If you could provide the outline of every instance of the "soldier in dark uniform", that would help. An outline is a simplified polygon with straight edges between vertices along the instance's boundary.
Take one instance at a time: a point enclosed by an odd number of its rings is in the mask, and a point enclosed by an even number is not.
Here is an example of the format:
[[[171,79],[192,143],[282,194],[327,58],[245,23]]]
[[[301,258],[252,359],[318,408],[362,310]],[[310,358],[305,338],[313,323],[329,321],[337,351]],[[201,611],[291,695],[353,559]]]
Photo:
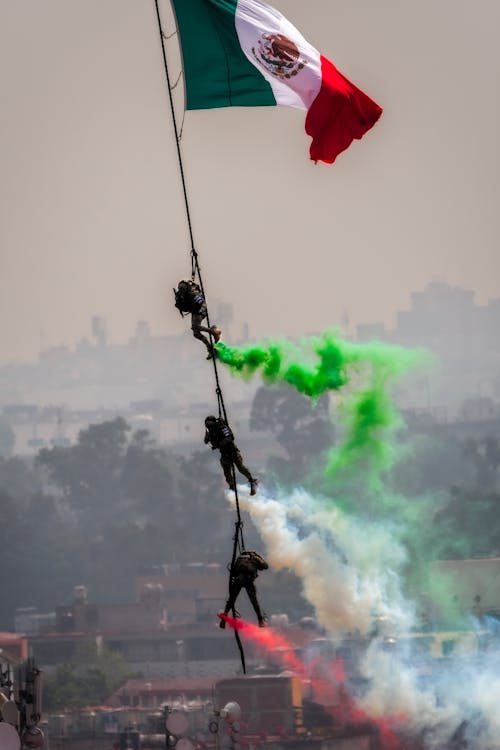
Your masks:
[[[191,325],[193,336],[204,343],[207,348],[208,354],[207,359],[211,359],[214,355],[214,350],[211,342],[202,332],[209,333],[213,338],[216,344],[219,340],[222,332],[217,326],[213,325],[209,327],[202,325],[203,321],[207,316],[207,307],[206,302],[201,290],[200,286],[192,280],[183,280],[179,282],[177,289],[174,289],[175,301],[175,305],[182,315],[191,314]]]
[[[256,589],[254,581],[258,576],[258,571],[264,570],[268,569],[268,564],[256,551],[244,551],[236,560],[231,575],[229,587],[229,597],[226,603],[223,615],[227,615],[235,606],[236,600],[242,588],[245,588],[258,620],[259,627],[265,627],[266,623],[266,618],[261,609],[258,601]],[[221,618],[219,625],[221,628],[225,628],[225,620]]]
[[[239,471],[247,478],[250,484],[250,495],[256,495],[257,479],[254,478],[249,470],[244,464],[241,454],[234,441],[234,437],[232,432],[225,420],[211,415],[206,417],[205,422],[206,431],[204,440],[205,444],[210,444],[213,450],[220,449],[220,462],[223,469],[226,480],[230,489],[235,490],[232,467],[233,463]]]

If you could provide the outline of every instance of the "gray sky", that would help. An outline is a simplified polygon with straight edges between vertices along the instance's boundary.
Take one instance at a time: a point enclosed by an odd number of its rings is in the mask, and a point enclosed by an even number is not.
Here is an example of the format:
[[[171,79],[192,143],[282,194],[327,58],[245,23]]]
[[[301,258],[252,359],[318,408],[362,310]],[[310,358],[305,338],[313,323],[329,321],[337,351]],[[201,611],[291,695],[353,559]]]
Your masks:
[[[309,163],[303,113],[285,108],[230,109],[186,113],[182,143],[194,230],[209,298],[233,301],[237,331],[246,320],[253,335],[297,335],[339,324],[346,309],[352,323],[381,320],[391,325],[395,311],[409,305],[409,293],[436,279],[474,289],[479,304],[500,295],[499,227],[499,146],[500,3],[496,0],[274,0],[276,5],[316,47],[385,109],[381,120],[360,142],[356,142],[331,166]],[[0,209],[0,363],[34,360],[40,348],[74,341],[88,332],[92,313],[106,315],[112,341],[125,341],[138,319],[149,319],[154,333],[179,333],[184,326],[172,304],[172,286],[189,271],[188,240],[153,0],[19,0],[0,3],[0,72],[2,87]],[[176,78],[179,66],[175,37],[168,43],[172,77]],[[169,3],[163,2],[164,26],[170,32]],[[180,87],[175,98],[180,116],[183,106]]]

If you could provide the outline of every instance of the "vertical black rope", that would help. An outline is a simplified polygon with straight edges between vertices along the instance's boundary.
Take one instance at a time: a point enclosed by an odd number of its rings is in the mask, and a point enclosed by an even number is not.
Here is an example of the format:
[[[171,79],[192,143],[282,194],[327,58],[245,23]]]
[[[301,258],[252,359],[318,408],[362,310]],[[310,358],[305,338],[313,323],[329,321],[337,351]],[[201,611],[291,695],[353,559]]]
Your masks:
[[[188,198],[181,151],[176,118],[165,46],[165,36],[162,26],[158,0],[155,0],[155,5],[165,73],[166,77],[171,113],[176,145],[179,169],[181,178],[188,227],[191,246],[191,274],[193,278],[197,275],[202,293],[206,301],[206,296],[197,252],[195,248]],[[216,383],[216,391],[219,403],[219,408],[222,413],[224,419],[228,424],[227,412],[225,406],[220,383],[216,359],[215,352],[212,361]],[[207,307],[207,322],[209,329],[211,325],[208,309]],[[237,509],[239,514],[239,505],[237,496],[236,494]]]
[[[190,252],[191,258],[191,276],[193,280],[197,274],[201,291],[206,301],[206,296],[197,252],[195,246],[187,190],[181,151],[179,134],[177,126],[174,103],[165,46],[165,36],[162,26],[158,0],[155,0],[155,5],[163,59],[176,146],[188,228],[191,248]],[[238,551],[244,550],[243,525],[241,518],[234,463],[232,463],[232,473],[237,519],[233,541],[233,549],[230,570],[230,582],[234,573],[234,566]],[[214,371],[219,414],[229,426],[229,424],[217,367],[216,351],[214,348],[211,360]],[[243,671],[246,675],[246,668],[244,651],[238,631],[234,629],[235,637],[240,654]],[[207,304],[207,326],[211,327]],[[234,618],[236,613],[233,605],[232,613]],[[212,334],[210,333],[210,340],[212,343]]]
[[[232,591],[232,586],[234,575],[234,568],[235,562],[238,552],[242,524],[239,518],[235,525],[235,531],[233,539],[233,548],[229,580],[229,597],[231,597]],[[234,627],[235,638],[240,654],[243,673],[246,674],[246,665],[244,652],[240,637],[237,629]],[[233,619],[237,618],[236,617],[235,601],[231,609]],[[234,472],[234,465],[233,467],[233,474]]]
[[[190,213],[185,179],[181,153],[180,145],[173,98],[166,54],[165,45],[165,38],[163,32],[159,7],[158,0],[155,0],[155,5],[161,44],[164,65],[164,69],[167,81],[167,85],[176,145],[178,160],[184,198],[185,207],[192,252],[194,253],[194,243]]]

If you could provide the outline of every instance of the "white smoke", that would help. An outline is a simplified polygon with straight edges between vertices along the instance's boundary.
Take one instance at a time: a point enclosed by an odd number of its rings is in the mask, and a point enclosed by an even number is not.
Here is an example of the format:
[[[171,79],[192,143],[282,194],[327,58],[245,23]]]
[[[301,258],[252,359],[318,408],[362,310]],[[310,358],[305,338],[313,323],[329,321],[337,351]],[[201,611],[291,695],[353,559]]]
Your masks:
[[[415,622],[415,606],[404,597],[401,588],[401,571],[408,558],[393,529],[386,524],[363,521],[343,513],[329,501],[315,498],[303,490],[296,489],[288,495],[274,499],[261,492],[251,498],[244,487],[238,487],[240,507],[249,513],[265,544],[267,558],[273,570],[290,569],[301,580],[304,596],[314,608],[318,622],[335,638],[348,633],[371,635],[375,621],[382,619],[392,624],[396,633],[409,633]],[[357,704],[375,719],[383,717],[404,717],[405,729],[425,734],[426,747],[432,748],[448,741],[464,719],[468,748],[475,750],[497,750],[500,746],[500,712],[497,707],[500,690],[500,658],[486,666],[464,658],[450,659],[446,671],[442,669],[423,677],[419,672],[409,646],[408,652],[384,650],[383,637],[372,638],[361,665],[368,687]],[[227,493],[228,500],[234,504],[233,493]]]
[[[291,569],[302,582],[304,595],[315,609],[318,622],[332,634],[341,634],[349,632],[370,633],[376,617],[394,620],[409,628],[413,620],[413,613],[401,594],[398,571],[406,558],[405,551],[386,528],[361,524],[335,508],[329,510],[304,490],[295,490],[289,495],[278,500],[267,497],[261,492],[250,499],[245,489],[238,488],[241,508],[248,511],[265,544],[270,565],[274,570]]]

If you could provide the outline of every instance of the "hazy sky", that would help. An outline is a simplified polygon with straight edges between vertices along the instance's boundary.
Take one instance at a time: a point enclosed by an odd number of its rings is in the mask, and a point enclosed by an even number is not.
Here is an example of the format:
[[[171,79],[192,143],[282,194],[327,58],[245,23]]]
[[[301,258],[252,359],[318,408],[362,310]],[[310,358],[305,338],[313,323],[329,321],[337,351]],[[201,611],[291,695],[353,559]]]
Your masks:
[[[338,324],[346,310],[352,323],[381,320],[393,324],[395,310],[409,306],[409,293],[436,279],[474,289],[479,304],[500,295],[499,228],[499,159],[500,1],[491,0],[278,0],[273,3],[343,72],[385,108],[383,117],[361,142],[355,142],[332,166],[311,164],[308,158],[309,139],[304,132],[304,113],[281,107],[190,112],[185,117],[182,145],[195,236],[209,297],[234,302],[235,333],[246,320],[253,335],[301,334]],[[151,321],[153,333],[179,333],[184,325],[172,305],[172,286],[189,272],[189,246],[153,0],[5,0],[0,5],[0,74],[2,81],[0,235],[0,363],[33,360],[41,347],[72,343],[88,333],[91,314],[106,315],[112,341],[125,341],[139,318]],[[168,42],[172,77],[176,79],[179,67],[176,38]],[[162,4],[166,32],[173,30],[168,1]],[[182,117],[182,89],[175,92],[178,112]]]

